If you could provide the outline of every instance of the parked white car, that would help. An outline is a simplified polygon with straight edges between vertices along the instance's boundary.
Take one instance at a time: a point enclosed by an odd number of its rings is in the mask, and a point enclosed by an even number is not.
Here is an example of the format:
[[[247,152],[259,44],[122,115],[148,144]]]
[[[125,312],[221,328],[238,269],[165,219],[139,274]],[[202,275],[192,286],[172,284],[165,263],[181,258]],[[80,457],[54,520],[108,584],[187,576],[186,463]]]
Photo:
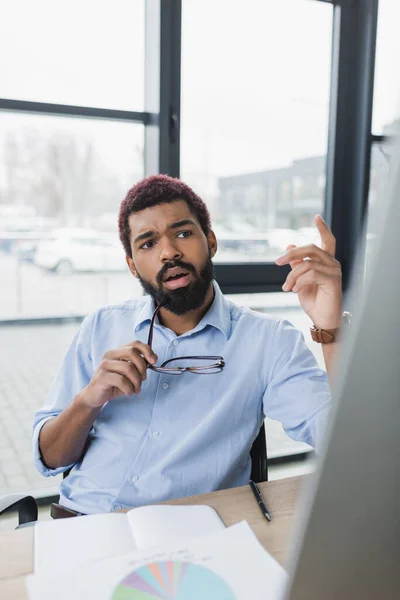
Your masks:
[[[69,275],[75,272],[90,271],[102,272],[107,271],[121,271],[127,269],[123,250],[121,244],[114,240],[105,238],[98,231],[80,228],[72,229],[66,228],[53,231],[53,239],[40,242],[36,251],[34,261],[36,265],[42,268],[53,271],[61,275]]]

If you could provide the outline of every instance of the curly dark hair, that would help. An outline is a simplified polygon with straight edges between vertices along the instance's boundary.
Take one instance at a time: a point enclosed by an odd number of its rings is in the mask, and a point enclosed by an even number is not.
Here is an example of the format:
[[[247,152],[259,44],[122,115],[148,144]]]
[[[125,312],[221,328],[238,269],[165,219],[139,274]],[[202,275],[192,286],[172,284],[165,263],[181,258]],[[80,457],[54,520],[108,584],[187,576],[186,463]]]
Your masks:
[[[120,207],[118,222],[119,230],[119,236],[127,256],[132,257],[130,238],[131,233],[129,225],[129,218],[131,214],[156,206],[163,203],[170,203],[179,199],[185,200],[191,211],[197,218],[206,237],[211,229],[211,221],[209,212],[203,200],[187,185],[180,180],[169,176],[163,174],[150,176],[140,181],[133,187],[128,192]]]

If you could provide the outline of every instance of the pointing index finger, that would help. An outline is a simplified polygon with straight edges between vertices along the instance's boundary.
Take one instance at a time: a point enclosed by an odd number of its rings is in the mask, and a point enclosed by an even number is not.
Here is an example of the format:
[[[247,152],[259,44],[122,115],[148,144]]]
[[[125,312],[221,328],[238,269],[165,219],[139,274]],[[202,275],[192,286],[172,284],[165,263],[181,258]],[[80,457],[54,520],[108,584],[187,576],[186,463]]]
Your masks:
[[[315,223],[318,229],[319,233],[321,237],[322,246],[322,250],[323,250],[333,257],[335,256],[336,244],[336,240],[329,227],[320,214],[315,216]]]

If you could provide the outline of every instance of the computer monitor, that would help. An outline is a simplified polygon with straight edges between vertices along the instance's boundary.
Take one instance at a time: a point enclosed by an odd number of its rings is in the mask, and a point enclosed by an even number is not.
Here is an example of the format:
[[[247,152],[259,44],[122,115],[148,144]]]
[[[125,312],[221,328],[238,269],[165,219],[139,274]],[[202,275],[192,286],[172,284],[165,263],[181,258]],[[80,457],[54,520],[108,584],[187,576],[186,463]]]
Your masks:
[[[357,273],[352,300],[353,324],[344,343],[343,353],[339,361],[334,397],[334,409],[325,449],[309,489],[304,491],[295,538],[298,546],[293,549],[286,600],[392,600],[400,598],[400,142],[394,148],[386,199],[382,198],[381,233],[364,282],[361,273]]]

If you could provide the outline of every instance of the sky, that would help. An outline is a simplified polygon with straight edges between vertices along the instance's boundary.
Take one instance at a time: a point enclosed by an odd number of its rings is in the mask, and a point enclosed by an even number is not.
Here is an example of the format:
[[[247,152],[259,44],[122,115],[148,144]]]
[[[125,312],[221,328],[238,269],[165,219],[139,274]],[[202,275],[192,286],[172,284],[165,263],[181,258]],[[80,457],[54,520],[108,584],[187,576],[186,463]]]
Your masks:
[[[295,159],[325,153],[327,140],[332,15],[332,5],[313,0],[183,0],[182,45],[182,113],[181,176],[203,193],[215,193],[215,178],[289,165]],[[49,0],[0,0],[0,97],[4,97],[135,110],[144,110],[144,0],[72,0],[62,4]],[[93,140],[105,165],[126,177],[133,162],[139,159],[143,146],[143,128],[139,126],[49,117],[23,116],[0,113],[0,134],[27,124],[40,132],[62,131]],[[397,31],[400,20],[400,0],[381,0],[378,38],[376,84],[373,131],[377,133],[396,116],[400,78],[397,58],[400,54],[400,37]]]

